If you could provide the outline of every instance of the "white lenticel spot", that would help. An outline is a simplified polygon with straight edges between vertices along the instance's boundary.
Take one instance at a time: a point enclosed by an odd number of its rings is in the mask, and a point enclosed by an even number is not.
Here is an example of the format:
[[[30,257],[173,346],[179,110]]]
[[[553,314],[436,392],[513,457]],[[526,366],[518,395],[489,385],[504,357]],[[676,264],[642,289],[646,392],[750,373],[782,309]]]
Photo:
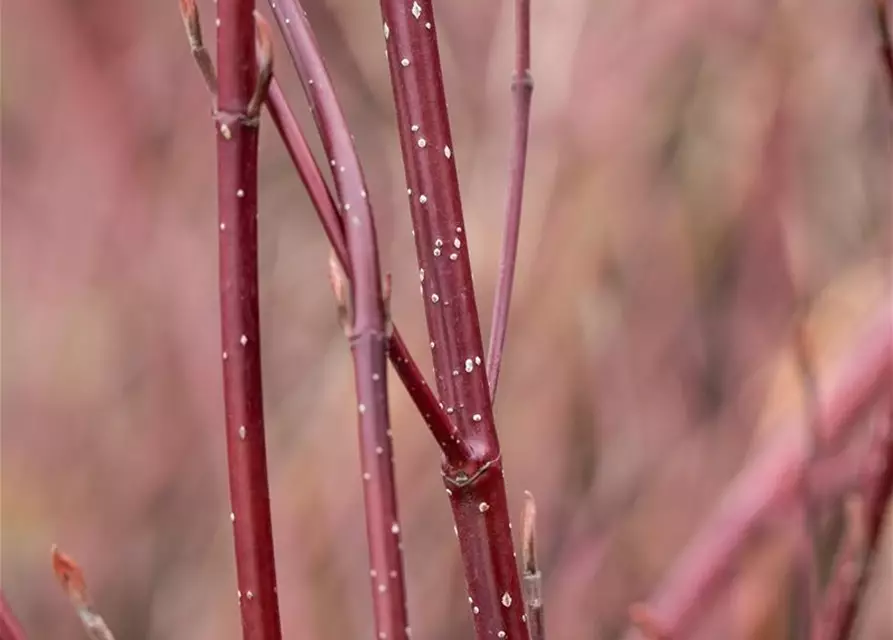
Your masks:
[[[247,434],[247,430],[245,426],[243,425],[242,424],[239,428],[238,433],[241,440],[245,440]]]
[[[238,189],[236,193],[237,197],[239,198],[243,198],[245,194],[244,190],[242,189]]]
[[[411,9],[413,16],[418,20],[422,12],[422,9],[418,2],[413,2],[412,9]]]
[[[358,410],[360,414],[364,414],[366,410],[366,408],[365,404],[362,404],[362,403],[358,405]]]
[[[472,359],[467,359],[465,362],[465,370],[468,374],[472,372],[474,367],[474,363]]]
[[[408,58],[402,58],[400,62],[401,64],[404,68],[409,66],[410,64],[410,62]]]
[[[440,298],[439,298],[438,294],[434,293],[432,294],[431,295],[431,299],[432,303],[438,303]]]
[[[244,334],[243,334],[240,339],[240,343],[243,347],[247,345],[248,339],[246,335]]]
[[[481,422],[482,418],[482,416],[481,415],[476,413],[477,414],[473,414],[472,419],[475,422]]]
[[[419,196],[419,201],[421,204],[425,204],[427,201],[427,196],[423,194]]]
[[[489,510],[490,507],[489,507],[488,503],[484,502],[481,502],[478,507],[480,512],[484,513]]]
[[[512,600],[511,595],[507,592],[505,592],[502,597],[501,600],[503,606],[507,608],[511,606],[512,602]]]
[[[426,147],[427,143],[427,142],[424,138],[420,138],[417,142],[418,148],[422,148]]]

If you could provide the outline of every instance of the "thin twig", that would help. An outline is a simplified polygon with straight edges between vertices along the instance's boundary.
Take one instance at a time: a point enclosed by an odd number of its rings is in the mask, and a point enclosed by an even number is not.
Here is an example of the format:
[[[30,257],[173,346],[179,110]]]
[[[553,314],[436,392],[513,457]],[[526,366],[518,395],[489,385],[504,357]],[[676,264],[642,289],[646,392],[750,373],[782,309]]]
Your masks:
[[[526,490],[522,522],[522,584],[527,622],[531,640],[544,640],[545,636],[544,615],[544,605],[542,597],[542,574],[538,563],[536,550],[537,544],[536,513],[536,505],[532,494]]]
[[[343,227],[352,272],[349,329],[356,383],[366,519],[376,630],[379,638],[408,639],[409,633],[391,438],[387,400],[386,375],[387,323],[373,216],[361,167],[343,113],[309,24],[299,2],[279,0],[271,5],[290,52],[301,77],[328,155],[332,160],[333,176],[345,220]]]
[[[257,161],[258,153],[258,126],[256,109],[262,99],[264,71],[258,72],[256,42],[265,35],[263,29],[255,27],[254,0],[217,0],[218,108],[215,118],[217,124],[220,300],[226,434],[232,521],[243,636],[246,640],[279,640],[281,636],[272,532],[264,427],[258,292],[257,215],[258,205]]]
[[[337,207],[304,136],[275,79],[271,82],[267,107],[316,210],[336,257],[348,279],[352,279],[352,270],[343,235],[343,222],[337,211]],[[411,355],[396,326],[392,326],[388,354],[394,368],[450,464],[460,466],[471,457],[471,450],[465,442],[456,436],[453,426]]]
[[[797,495],[809,460],[797,427],[780,425],[772,432],[781,434],[775,444],[753,460],[740,472],[713,513],[682,554],[671,572],[646,606],[648,617],[666,636],[674,638],[685,637],[690,631],[699,614],[705,610],[728,576],[729,570],[751,534],[777,506]],[[888,309],[884,307],[862,340],[855,346],[836,381],[821,398],[820,417],[826,428],[826,444],[830,446],[847,438],[855,429],[864,413],[882,396],[890,393],[888,382],[891,374],[891,339]],[[629,640],[642,637],[641,633],[631,632],[625,637]]]
[[[533,80],[530,72],[531,60],[530,27],[530,0],[515,0],[515,34],[516,38],[515,69],[512,84],[513,102],[508,194],[505,216],[505,226],[487,356],[487,371],[491,398],[495,399],[508,322],[517,255],[526,164]]]
[[[54,545],[51,551],[52,563],[54,574],[66,593],[79,618],[84,629],[91,640],[114,640],[114,636],[103,619],[95,610],[91,602],[82,570],[74,560],[62,552]]]
[[[0,640],[26,640],[26,636],[23,628],[11,608],[1,588],[0,591]]]

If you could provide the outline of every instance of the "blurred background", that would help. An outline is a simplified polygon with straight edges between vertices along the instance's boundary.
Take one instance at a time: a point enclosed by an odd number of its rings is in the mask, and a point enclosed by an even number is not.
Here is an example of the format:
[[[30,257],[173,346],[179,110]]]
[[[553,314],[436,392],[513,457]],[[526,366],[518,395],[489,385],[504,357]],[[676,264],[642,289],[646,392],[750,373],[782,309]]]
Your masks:
[[[888,295],[893,110],[870,1],[802,0],[533,0],[534,105],[518,276],[497,409],[510,502],[519,514],[525,488],[538,497],[549,640],[614,639],[626,628],[628,605],[649,595],[743,463],[777,431],[775,417],[803,412],[802,388],[790,349],[799,311],[805,309],[821,385]],[[119,638],[224,640],[240,638],[225,466],[218,314],[214,136],[207,93],[191,58],[175,0],[4,2],[2,19],[2,587],[33,639],[82,638],[77,620],[51,574],[49,548],[55,542],[83,565],[96,603]],[[265,406],[280,598],[285,638],[320,640],[372,637],[351,363],[327,283],[328,244],[271,124],[262,124],[260,247]],[[512,2],[437,2],[438,27],[479,306],[488,328],[502,229],[507,169],[512,41]],[[384,267],[393,274],[393,314],[426,373],[430,366],[377,2],[309,0],[305,4],[338,89],[370,182]],[[471,637],[471,619],[436,448],[400,385],[390,376],[397,465],[414,637],[433,640]],[[703,623],[703,638],[787,638],[790,555],[770,526]],[[859,625],[861,639],[892,638],[890,533]],[[278,74],[309,134],[313,128],[283,48],[278,48]],[[201,3],[208,42],[213,47],[213,3]]]

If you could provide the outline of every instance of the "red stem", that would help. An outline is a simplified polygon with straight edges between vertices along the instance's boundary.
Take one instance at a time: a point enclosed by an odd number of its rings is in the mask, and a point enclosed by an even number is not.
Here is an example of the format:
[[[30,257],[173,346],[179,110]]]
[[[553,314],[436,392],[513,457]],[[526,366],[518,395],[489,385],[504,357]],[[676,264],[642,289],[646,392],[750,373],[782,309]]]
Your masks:
[[[713,514],[688,546],[663,584],[645,608],[649,619],[662,636],[678,638],[687,636],[698,617],[707,607],[727,577],[731,566],[742,550],[749,536],[775,507],[799,494],[799,485],[809,461],[809,451],[798,434],[802,428],[780,425],[774,432],[781,434],[777,443],[751,462],[738,476]],[[825,429],[826,445],[831,446],[849,436],[865,413],[880,396],[890,392],[889,379],[891,372],[891,336],[888,312],[885,308],[867,336],[856,348],[837,382],[819,400],[820,420]],[[626,635],[627,640],[643,638],[641,632],[633,630]]]
[[[216,116],[218,132],[218,179],[220,290],[226,435],[233,528],[243,634],[247,640],[279,640],[281,636],[277,596],[264,430],[258,297],[257,236],[257,175],[258,127],[246,110],[255,92],[256,74],[254,4],[252,0],[218,0],[218,39],[219,111]]]
[[[515,0],[515,23],[516,43],[515,70],[512,84],[513,104],[508,196],[506,208],[504,237],[486,362],[491,398],[495,399],[508,321],[516,264],[526,163],[533,81],[530,71],[531,48],[530,43],[530,0]]]
[[[273,5],[275,15],[304,84],[328,157],[332,159],[333,175],[345,218],[343,227],[352,273],[352,317],[349,330],[355,373],[367,532],[377,638],[408,639],[409,633],[390,427],[389,421],[385,370],[387,342],[385,309],[374,221],[360,164],[353,145],[347,124],[309,24],[299,3],[292,0],[280,0]]]
[[[443,473],[450,494],[478,638],[529,638],[509,525],[510,521],[488,381],[483,367],[483,347],[475,299],[457,175],[436,36],[436,24],[431,1],[381,0],[390,70],[421,278],[429,337],[434,344],[433,357],[438,395],[456,420],[459,435],[474,448],[474,458],[459,470],[445,463]]]
[[[25,640],[26,636],[22,627],[12,610],[1,589],[0,592],[0,640]]]
[[[337,212],[337,207],[304,136],[275,79],[271,83],[267,103],[267,107],[315,208],[334,251],[348,279],[352,279],[352,269],[344,239],[343,222]],[[471,457],[471,451],[464,441],[455,437],[455,429],[409,352],[397,329],[393,325],[388,348],[388,354],[395,370],[430,429],[446,458],[454,465],[458,466]]]

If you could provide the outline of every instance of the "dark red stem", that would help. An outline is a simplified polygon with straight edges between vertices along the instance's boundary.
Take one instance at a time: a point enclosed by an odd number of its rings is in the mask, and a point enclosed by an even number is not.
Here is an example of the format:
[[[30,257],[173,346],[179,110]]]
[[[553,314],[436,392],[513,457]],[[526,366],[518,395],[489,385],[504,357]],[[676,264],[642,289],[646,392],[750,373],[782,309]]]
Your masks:
[[[343,214],[343,228],[352,275],[352,318],[348,319],[348,330],[354,362],[367,532],[377,638],[408,639],[409,632],[395,483],[391,434],[388,411],[386,377],[387,324],[374,222],[362,170],[352,142],[348,127],[315,39],[300,4],[293,0],[280,0],[271,4],[287,45],[301,77],[329,158]]]
[[[217,50],[218,54],[219,110],[216,116],[218,135],[218,182],[220,293],[227,450],[236,564],[243,635],[246,640],[278,640],[281,636],[277,598],[264,429],[258,296],[257,235],[257,178],[258,126],[248,109],[256,88],[255,25],[252,0],[218,0]]]
[[[513,104],[511,145],[510,150],[508,194],[505,217],[505,227],[486,362],[491,398],[495,399],[508,321],[518,248],[523,192],[526,164],[533,81],[530,71],[531,60],[530,27],[530,0],[515,0],[515,30],[516,38],[515,69],[512,84]]]
[[[334,251],[348,278],[352,278],[351,264],[344,238],[343,222],[337,211],[337,207],[303,134],[277,83],[274,78],[270,86],[267,107],[315,208]],[[409,352],[396,327],[392,326],[388,355],[397,373],[447,459],[452,464],[457,466],[471,457],[471,449],[460,439],[456,438],[454,428]]]
[[[11,608],[1,589],[0,592],[0,640],[25,640],[26,636],[23,629]]]
[[[889,90],[893,93],[893,37],[890,19],[890,0],[876,0],[876,18],[881,44],[881,57]]]
[[[716,509],[682,554],[675,567],[644,609],[653,625],[663,636],[675,638],[686,637],[701,613],[707,608],[729,574],[730,568],[743,549],[750,535],[778,505],[797,497],[810,459],[809,451],[797,434],[803,433],[801,427],[780,425],[774,432],[780,434],[778,442],[752,461],[737,477]],[[863,415],[880,397],[890,392],[891,360],[891,335],[888,309],[884,308],[865,338],[855,348],[837,380],[819,400],[820,421],[825,429],[825,445],[832,446],[848,437],[858,425]],[[625,638],[640,640],[643,636],[640,631],[631,630]]]
[[[462,213],[458,181],[436,36],[437,28],[431,1],[381,0],[384,30],[421,279],[428,332],[434,345],[433,359],[439,397],[455,420],[461,438],[473,447],[474,458],[458,469],[446,463],[443,468],[457,529],[477,638],[528,639],[517,567],[514,558],[503,474],[487,377],[484,368],[482,340],[469,260],[469,246]]]

